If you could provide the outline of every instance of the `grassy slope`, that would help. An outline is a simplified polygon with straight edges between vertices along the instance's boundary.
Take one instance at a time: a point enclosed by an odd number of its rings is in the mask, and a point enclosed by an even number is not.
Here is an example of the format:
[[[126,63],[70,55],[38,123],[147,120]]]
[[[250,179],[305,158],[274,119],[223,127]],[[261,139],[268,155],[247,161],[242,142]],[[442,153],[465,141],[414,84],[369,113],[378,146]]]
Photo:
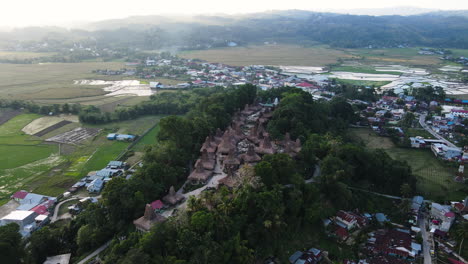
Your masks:
[[[411,167],[418,180],[417,191],[426,197],[432,199],[441,200],[439,199],[458,200],[463,199],[466,195],[461,191],[464,186],[453,181],[456,170],[456,168],[449,167],[437,160],[429,149],[421,149],[423,150],[404,148],[398,148],[391,142],[389,138],[379,137],[369,129],[366,128],[362,129],[352,129],[352,133],[360,138],[365,143],[368,148],[380,148],[385,149],[392,158],[406,161]]]

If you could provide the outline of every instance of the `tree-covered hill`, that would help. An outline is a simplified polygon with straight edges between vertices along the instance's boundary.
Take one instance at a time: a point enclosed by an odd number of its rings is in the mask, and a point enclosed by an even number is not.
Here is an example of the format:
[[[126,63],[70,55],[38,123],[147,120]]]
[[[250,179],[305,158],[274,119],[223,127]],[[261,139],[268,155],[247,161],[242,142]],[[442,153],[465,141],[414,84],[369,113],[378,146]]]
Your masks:
[[[366,16],[324,13],[296,10],[260,13],[240,16],[216,16],[174,17],[154,16],[136,17],[98,22],[88,25],[87,29],[35,28],[18,29],[13,31],[0,33],[1,49],[30,48],[52,51],[73,47],[76,42],[86,46],[105,48],[123,48],[156,49],[174,47],[182,49],[195,49],[225,46],[231,41],[243,45],[268,41],[296,43],[323,43],[336,47],[349,48],[372,47],[425,46],[451,48],[468,48],[468,18],[465,12],[438,12],[409,16]]]

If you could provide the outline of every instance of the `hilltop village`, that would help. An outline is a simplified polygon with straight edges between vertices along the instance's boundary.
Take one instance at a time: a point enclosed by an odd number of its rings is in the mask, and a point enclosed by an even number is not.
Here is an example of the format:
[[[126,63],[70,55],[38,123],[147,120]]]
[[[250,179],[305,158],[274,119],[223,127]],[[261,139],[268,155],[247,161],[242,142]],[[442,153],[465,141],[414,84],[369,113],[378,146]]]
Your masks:
[[[282,263],[286,260],[293,264],[338,263],[350,264],[411,263],[437,263],[438,258],[453,264],[463,263],[461,233],[468,222],[468,197],[460,195],[440,198],[429,192],[426,198],[411,178],[411,168],[378,150],[367,150],[363,140],[370,138],[390,144],[401,151],[417,150],[420,155],[431,153],[429,163],[443,164],[453,173],[444,179],[463,193],[466,180],[464,164],[468,157],[466,101],[449,98],[440,87],[429,86],[396,94],[394,90],[378,91],[373,87],[343,85],[331,80],[315,81],[292,74],[286,75],[274,67],[252,66],[237,68],[219,64],[148,58],[142,68],[118,71],[96,70],[98,74],[139,76],[149,80],[162,76],[168,78],[187,78],[187,82],[172,86],[150,81],[149,86],[154,90],[174,89],[188,92],[215,91],[209,99],[221,104],[211,110],[201,99],[197,108],[201,113],[167,117],[157,138],[168,145],[149,146],[143,159],[130,165],[125,155],[109,162],[104,168],[89,173],[56,198],[19,190],[10,196],[17,206],[1,216],[0,225],[17,224],[23,239],[30,239],[67,221],[78,224],[77,239],[86,252],[67,253],[63,250],[50,251],[64,254],[53,256],[47,253],[47,263],[62,259],[95,263],[108,263],[132,251],[127,243],[155,243],[162,249],[170,251],[170,236],[176,237],[181,244],[187,232],[229,238],[237,247],[229,257],[235,263]],[[303,240],[292,249],[275,245],[277,252],[259,260],[239,237],[267,237],[274,245],[275,234],[300,223],[296,220],[306,216],[312,238]],[[236,234],[219,229],[218,221],[228,221],[234,228],[235,210],[245,213],[249,219],[237,219],[239,226]],[[110,133],[105,138],[111,141],[137,142],[139,138],[133,135]],[[388,186],[382,184],[369,164],[387,167]],[[107,221],[129,230],[117,237]],[[352,182],[360,175],[368,175],[362,186]],[[96,239],[88,241],[85,232],[96,233]],[[162,241],[144,241],[157,233]],[[236,259],[235,254],[245,254],[246,259]],[[255,223],[257,214],[261,214],[264,220]],[[167,160],[165,155],[182,161]],[[328,206],[317,205],[318,199]],[[296,200],[291,204],[285,197]],[[58,239],[54,232],[50,239]],[[396,178],[401,174],[409,178]],[[353,134],[360,134],[357,141]],[[206,120],[197,120],[202,115]],[[239,203],[244,198],[246,205]],[[166,254],[158,251],[157,256]]]

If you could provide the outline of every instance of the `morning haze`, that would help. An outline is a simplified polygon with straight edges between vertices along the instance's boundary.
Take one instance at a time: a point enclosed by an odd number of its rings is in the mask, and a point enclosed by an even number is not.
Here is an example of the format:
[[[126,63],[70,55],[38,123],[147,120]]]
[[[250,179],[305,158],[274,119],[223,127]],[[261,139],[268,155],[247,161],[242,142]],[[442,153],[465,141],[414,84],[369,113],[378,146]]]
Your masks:
[[[464,164],[468,159],[468,1],[367,1],[213,1],[107,1],[18,0],[2,4],[0,46],[0,264],[130,263],[153,264],[223,263],[230,264],[331,264],[409,264],[468,263],[468,187]]]

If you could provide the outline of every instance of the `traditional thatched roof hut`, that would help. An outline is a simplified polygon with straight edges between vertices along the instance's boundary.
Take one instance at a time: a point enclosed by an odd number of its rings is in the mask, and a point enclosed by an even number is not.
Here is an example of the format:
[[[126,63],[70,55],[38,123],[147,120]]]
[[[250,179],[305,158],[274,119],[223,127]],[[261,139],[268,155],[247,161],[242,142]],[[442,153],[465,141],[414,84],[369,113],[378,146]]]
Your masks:
[[[217,144],[214,142],[212,142],[209,136],[207,136],[204,143],[203,144],[200,150],[200,152],[204,152],[202,151],[207,150],[208,153],[214,153],[216,152]]]
[[[209,155],[207,150],[205,148],[202,153],[200,159],[197,160],[195,167],[196,167],[198,163],[201,163],[204,169],[209,170],[213,170],[215,166],[215,160]]]
[[[257,130],[257,124],[256,124],[250,129],[249,134],[247,138],[250,139],[248,140],[256,144],[260,143],[259,142],[259,140]]]
[[[289,132],[287,132],[284,137],[283,141],[281,143],[282,146],[285,147],[288,145],[293,146],[294,146],[295,142],[292,140],[291,139]]]
[[[182,194],[176,193],[174,188],[175,187],[171,186],[169,192],[166,196],[164,196],[162,200],[167,204],[174,205],[175,205],[184,200],[185,198]]]
[[[268,134],[266,135],[265,135],[264,139],[260,141],[260,146],[255,148],[255,152],[259,154],[274,154],[275,152],[273,145]]]
[[[142,232],[148,232],[151,228],[151,227],[157,223],[165,222],[166,218],[160,214],[156,214],[155,211],[150,204],[146,204],[145,208],[145,212],[143,216],[133,221],[134,226],[135,225],[136,229]]]
[[[209,170],[205,170],[202,163],[197,163],[196,166],[195,171],[194,169],[190,175],[189,174],[188,180],[190,180],[192,182],[200,183],[204,183],[212,176],[213,172]]]
[[[242,110],[241,114],[244,116],[248,116],[253,114],[254,112],[249,105],[250,104],[246,104],[244,108],[244,110]]]
[[[223,178],[219,180],[219,184],[218,187],[222,185],[224,185],[228,187],[229,188],[234,188],[237,183],[237,182],[234,175],[234,170],[232,169],[227,169],[227,175]]]
[[[297,156],[297,154],[292,148],[293,144],[295,144],[293,141],[292,144],[287,144],[284,146],[283,153],[288,154],[289,156],[293,158]]]
[[[225,158],[223,162],[224,166],[225,167],[229,166],[231,168],[236,167],[240,165],[240,160],[236,157],[235,152],[235,148],[231,148],[233,149],[230,149],[228,156]]]
[[[255,163],[261,161],[261,157],[256,153],[255,154],[254,146],[252,145],[250,145],[247,152],[241,155],[240,156],[241,160],[245,163]]]
[[[221,142],[218,146],[218,153],[224,154],[228,154],[231,148],[235,148],[235,143],[230,133],[229,134],[229,129],[224,132]]]
[[[221,142],[223,134],[222,130],[219,128],[217,128],[215,133],[214,137],[216,144],[219,144]]]
[[[299,153],[300,152],[302,148],[301,143],[299,139],[299,137],[292,145],[291,147],[292,149],[295,153]]]
[[[245,136],[242,130],[240,125],[236,126],[235,126],[232,132],[233,132],[233,136],[235,137],[236,141],[240,141],[244,139],[245,137]]]

